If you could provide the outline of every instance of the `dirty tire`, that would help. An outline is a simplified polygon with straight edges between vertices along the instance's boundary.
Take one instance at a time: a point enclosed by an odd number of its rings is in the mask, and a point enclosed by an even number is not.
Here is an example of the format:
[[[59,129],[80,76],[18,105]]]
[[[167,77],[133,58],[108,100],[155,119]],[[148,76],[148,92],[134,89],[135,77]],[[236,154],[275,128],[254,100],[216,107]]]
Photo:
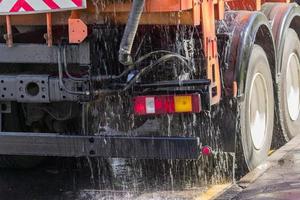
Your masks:
[[[237,127],[237,132],[240,133],[240,139],[243,151],[243,156],[247,165],[249,170],[253,169],[266,159],[271,145],[273,131],[274,109],[274,101],[272,77],[267,57],[265,51],[258,45],[254,45],[250,56],[246,80],[244,100],[238,103],[238,108],[240,116],[240,123]]]
[[[300,64],[300,42],[297,33],[293,29],[289,28],[286,35],[285,40],[282,58],[281,71],[278,86],[278,103],[280,123],[284,136],[287,141],[299,134],[300,126]]]
[[[42,157],[26,156],[17,156],[1,155],[0,158],[0,168],[32,168],[36,166],[41,163],[43,159]],[[20,113],[21,108],[20,108],[18,104],[12,102],[11,107],[11,113],[9,114],[3,114],[3,127],[4,131],[13,132],[17,132],[24,131],[25,128],[23,123],[21,122],[25,121],[21,119],[24,113]]]

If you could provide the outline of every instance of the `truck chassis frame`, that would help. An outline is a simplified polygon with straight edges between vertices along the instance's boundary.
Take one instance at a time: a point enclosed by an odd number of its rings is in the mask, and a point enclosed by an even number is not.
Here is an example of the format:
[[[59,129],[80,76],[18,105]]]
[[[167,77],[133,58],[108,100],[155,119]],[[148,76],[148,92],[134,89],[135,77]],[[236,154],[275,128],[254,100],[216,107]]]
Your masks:
[[[200,32],[199,37],[203,54],[201,66],[205,71],[193,80],[144,83],[136,83],[127,87],[127,82],[119,83],[110,75],[106,77],[89,77],[89,81],[97,81],[100,88],[92,88],[94,94],[79,92],[69,79],[64,79],[61,71],[58,79],[45,75],[33,75],[29,74],[12,76],[1,74],[2,86],[6,88],[0,98],[3,101],[13,101],[31,103],[48,103],[67,100],[73,102],[82,102],[82,97],[89,97],[105,95],[104,89],[107,82],[119,90],[113,91],[130,91],[139,95],[178,94],[196,93],[201,96],[204,110],[210,110],[212,106],[221,103],[221,98],[226,97],[236,100],[237,104],[245,99],[246,81],[250,58],[254,47],[265,54],[263,58],[267,67],[271,74],[268,78],[271,83],[277,84],[277,73],[280,69],[281,61],[277,54],[281,56],[284,40],[280,37],[289,28],[296,30],[299,14],[299,8],[294,4],[279,0],[273,5],[267,1],[254,0],[250,1],[246,0],[236,1],[211,0],[203,1],[169,0],[162,3],[158,0],[147,0],[139,24],[148,25],[185,25],[192,26]],[[90,1],[84,11],[73,10],[69,12],[53,13],[37,13],[41,18],[33,17],[30,25],[25,21],[34,15],[18,16],[7,14],[1,17],[6,27],[5,44],[0,45],[0,63],[8,63],[13,62],[17,64],[21,63],[34,64],[58,64],[60,72],[60,56],[53,26],[68,26],[68,45],[65,46],[68,52],[67,63],[89,66],[91,57],[90,48],[85,41],[93,23],[97,23],[98,18],[90,14],[99,14],[102,24],[107,17],[116,24],[125,24],[131,11],[130,3],[114,3],[99,10]],[[126,136],[118,131],[114,135],[62,135],[54,133],[12,132],[0,132],[0,154],[5,155],[63,156],[68,157],[95,156],[108,157],[142,158],[147,159],[197,159],[201,154],[202,145],[199,137],[162,137]],[[22,96],[14,98],[8,98],[6,93],[21,88],[20,81],[28,83],[34,82],[40,87],[42,82],[53,82],[46,87],[44,92],[50,94],[62,88],[61,84],[69,85],[75,92],[67,98],[62,98],[67,91],[59,91],[57,96],[53,98],[42,93],[35,98]],[[29,25],[44,26],[46,44],[23,44],[15,43],[12,29],[13,25]],[[237,131],[242,132],[238,123],[229,134],[236,135]],[[82,91],[87,91],[88,85],[80,80]],[[223,22],[225,26],[216,26],[216,21]],[[283,25],[280,23],[288,18],[292,20]],[[268,113],[263,113],[272,117],[272,123],[267,122],[273,127],[273,115]],[[234,139],[230,142],[236,144],[236,137],[227,136]],[[222,54],[220,46],[224,48],[227,53]],[[230,110],[236,114],[240,108]],[[225,12],[226,6],[233,9]],[[295,16],[287,16],[291,13],[292,9]],[[219,44],[220,40],[227,44]],[[272,18],[276,13],[278,18]],[[274,24],[269,24],[272,19]],[[237,121],[239,116],[234,116]],[[235,148],[235,144],[230,147]],[[139,91],[148,91],[144,93]],[[219,39],[224,36],[223,40]]]

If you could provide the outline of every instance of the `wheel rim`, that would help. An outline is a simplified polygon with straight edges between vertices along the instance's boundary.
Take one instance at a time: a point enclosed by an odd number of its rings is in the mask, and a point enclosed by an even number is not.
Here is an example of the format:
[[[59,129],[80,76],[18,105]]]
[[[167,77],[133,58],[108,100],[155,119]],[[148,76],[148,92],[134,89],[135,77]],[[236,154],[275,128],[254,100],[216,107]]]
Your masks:
[[[267,117],[268,109],[267,111],[268,100],[266,82],[262,74],[260,73],[256,73],[252,80],[250,90],[250,99],[248,107],[249,113],[249,120],[252,143],[257,150],[261,149],[263,147],[266,135],[267,121]]]
[[[300,93],[299,86],[300,82],[299,73],[300,65],[298,57],[295,53],[291,53],[289,57],[287,65],[286,78],[286,86],[287,96],[286,94],[288,110],[290,118],[294,121],[298,119],[299,114],[300,110]]]

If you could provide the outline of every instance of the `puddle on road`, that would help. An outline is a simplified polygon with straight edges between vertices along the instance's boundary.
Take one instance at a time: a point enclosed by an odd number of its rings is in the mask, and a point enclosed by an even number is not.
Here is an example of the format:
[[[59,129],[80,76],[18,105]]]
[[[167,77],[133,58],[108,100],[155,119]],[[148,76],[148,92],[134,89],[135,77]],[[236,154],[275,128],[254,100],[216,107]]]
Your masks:
[[[182,199],[192,199],[208,188],[212,184],[232,182],[231,170],[219,172],[217,166],[213,169],[208,167],[208,165],[196,166],[197,163],[190,161],[191,162],[157,161],[152,160],[144,161],[117,159],[112,159],[106,162],[110,166],[97,166],[98,170],[92,170],[95,174],[92,176],[93,180],[89,186],[85,185],[85,188],[78,188],[74,193],[77,200],[120,199]],[[82,182],[84,179],[78,179],[77,182]],[[86,170],[86,174],[92,171],[90,170]],[[230,162],[229,157],[226,162]],[[224,157],[224,155],[218,157]]]
[[[208,167],[208,165],[200,167],[194,162],[184,162],[158,161],[150,160],[146,161],[115,159],[111,160],[99,159],[91,159],[90,166],[86,159],[63,159],[51,159],[36,169],[22,170],[6,170],[2,169],[0,172],[0,199],[11,200],[21,199],[28,200],[90,200],[109,199],[114,200],[139,199],[143,200],[162,199],[191,199],[207,189],[211,184],[231,182],[231,170],[225,171],[221,171],[217,168],[225,168],[216,166]],[[221,156],[213,158],[217,162]],[[209,159],[205,158],[206,162],[213,164],[213,161],[208,162]],[[225,162],[230,162],[230,158]]]
[[[213,184],[220,184],[232,182],[233,178],[233,157],[228,153],[216,153],[209,157],[202,156],[197,160],[155,160],[101,159],[93,158],[81,163],[81,170],[85,172],[79,172],[78,176],[75,181],[78,187],[72,193],[76,200],[123,199],[192,199]],[[211,126],[211,116],[204,119],[208,121],[200,121],[204,118],[194,116],[166,116],[165,118],[148,120],[141,126],[135,129],[135,132],[128,134],[138,134],[138,132],[147,133],[149,135],[157,135],[158,129],[161,134],[170,136],[182,133],[191,136],[196,136],[201,132],[207,140],[211,139],[212,144],[217,150],[218,144],[218,134],[211,134],[211,131],[218,131],[215,127]],[[99,119],[99,107],[95,106],[91,111],[94,117],[89,121],[102,123],[101,128],[93,123],[91,130],[100,130],[107,129],[110,125]],[[107,119],[108,114],[112,118],[116,112],[109,109],[117,109],[117,105],[113,107],[111,103],[105,106],[107,110],[103,116]],[[116,127],[127,127],[121,124],[117,124]],[[85,174],[85,180],[79,177]],[[109,133],[114,132],[109,127]],[[83,186],[80,184],[84,182]]]

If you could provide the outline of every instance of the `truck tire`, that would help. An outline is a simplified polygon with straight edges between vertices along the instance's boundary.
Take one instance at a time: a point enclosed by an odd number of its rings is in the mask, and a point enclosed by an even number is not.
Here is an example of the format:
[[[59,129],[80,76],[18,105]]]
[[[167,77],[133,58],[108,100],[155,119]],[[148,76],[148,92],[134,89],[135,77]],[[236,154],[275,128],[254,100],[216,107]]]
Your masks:
[[[278,106],[279,110],[280,122],[284,136],[287,141],[299,134],[300,126],[300,42],[297,33],[293,29],[289,28],[286,35],[282,57],[281,71],[278,86]]]
[[[240,124],[237,131],[240,133],[240,139],[243,151],[243,156],[247,165],[249,170],[252,170],[267,158],[269,150],[271,146],[273,130],[274,110],[274,106],[273,83],[269,63],[265,52],[261,46],[255,44],[250,55],[246,80],[244,97],[243,101],[240,101],[238,106],[240,118]]]

